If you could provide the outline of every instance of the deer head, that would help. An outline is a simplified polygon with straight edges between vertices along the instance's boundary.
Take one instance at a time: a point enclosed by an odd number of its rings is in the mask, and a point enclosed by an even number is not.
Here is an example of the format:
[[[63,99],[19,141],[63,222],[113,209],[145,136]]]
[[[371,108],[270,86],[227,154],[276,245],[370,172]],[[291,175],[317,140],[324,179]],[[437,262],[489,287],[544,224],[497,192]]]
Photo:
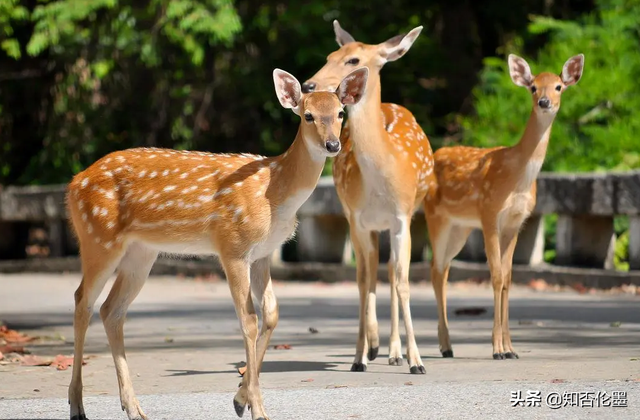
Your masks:
[[[559,110],[562,94],[566,88],[577,83],[580,79],[582,75],[584,63],[584,55],[580,54],[572,57],[566,61],[559,76],[549,72],[543,72],[536,76],[532,75],[530,68],[526,60],[514,54],[510,54],[508,60],[510,75],[514,84],[524,87],[530,90],[533,100],[533,105],[536,112],[555,114]]]
[[[341,80],[334,92],[316,92],[304,95],[302,93],[300,84],[295,77],[283,70],[275,69],[273,75],[276,93],[281,105],[285,108],[291,109],[296,114],[303,118],[300,129],[304,139],[310,151],[319,151],[322,158],[335,156],[340,151],[341,145],[339,140],[344,114],[344,106],[356,104],[364,94],[369,72],[367,68],[360,68],[349,73]]]
[[[422,30],[422,26],[417,27],[406,34],[396,36],[380,44],[372,45],[357,42],[349,33],[342,29],[338,21],[334,20],[333,24],[337,42],[340,47],[337,51],[332,52],[327,58],[327,63],[311,78],[302,85],[302,90],[306,93],[316,91],[333,91],[340,81],[355,68],[362,67],[368,68],[373,75],[378,75],[382,67],[388,62],[397,60],[409,50]],[[369,77],[370,81],[375,78]]]

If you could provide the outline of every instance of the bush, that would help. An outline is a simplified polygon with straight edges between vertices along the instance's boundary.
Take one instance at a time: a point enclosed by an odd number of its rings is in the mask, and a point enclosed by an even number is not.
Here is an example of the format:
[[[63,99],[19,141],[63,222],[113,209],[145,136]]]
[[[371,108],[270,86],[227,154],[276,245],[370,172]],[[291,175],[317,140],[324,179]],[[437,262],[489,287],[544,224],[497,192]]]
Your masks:
[[[526,42],[519,38],[506,50],[527,58],[534,74],[544,71],[559,73],[568,58],[579,53],[585,53],[585,67],[582,80],[563,95],[562,105],[552,131],[551,140],[543,170],[564,172],[624,170],[640,167],[640,142],[637,138],[640,128],[640,56],[638,52],[640,29],[640,0],[599,0],[595,11],[575,21],[563,21],[545,17],[534,17],[528,28],[529,36],[547,35],[549,40],[536,57],[528,57],[520,52]],[[515,144],[522,134],[531,108],[530,93],[513,85],[509,75],[506,60],[493,57],[485,59],[480,84],[474,89],[475,115],[461,118],[464,144],[484,147]]]

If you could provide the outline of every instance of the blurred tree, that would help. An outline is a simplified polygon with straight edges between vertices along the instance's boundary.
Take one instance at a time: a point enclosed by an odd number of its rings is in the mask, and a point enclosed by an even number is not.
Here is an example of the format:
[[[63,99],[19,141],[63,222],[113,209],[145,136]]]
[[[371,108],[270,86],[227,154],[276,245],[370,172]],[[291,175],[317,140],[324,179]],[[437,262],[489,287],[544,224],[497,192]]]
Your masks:
[[[640,43],[640,0],[597,0],[597,10],[574,21],[537,16],[532,21],[525,36],[512,44],[504,51],[518,54],[532,37],[542,34],[548,35],[548,43],[535,54],[525,54],[534,73],[543,71],[560,72],[563,64],[569,57],[579,53],[585,53],[585,67],[582,80],[563,95],[561,108],[554,127],[544,169],[555,171],[581,171],[624,170],[640,167],[640,141],[636,138],[640,130],[640,83],[640,55],[637,50]],[[462,118],[463,143],[484,146],[509,145],[515,143],[522,133],[531,109],[530,93],[512,84],[505,59],[486,58],[480,84],[474,91],[475,115]]]
[[[561,19],[574,19],[593,8],[592,0],[522,0],[505,7],[504,1],[492,0],[373,0],[369,2],[309,1],[294,4],[275,0],[149,0],[141,3],[130,0],[56,0],[2,0],[0,7],[0,183],[22,184],[67,182],[71,176],[109,151],[135,146],[157,146],[219,151],[237,151],[274,154],[284,149],[295,135],[299,118],[281,110],[273,91],[271,72],[277,66],[304,80],[324,64],[326,55],[337,48],[330,21],[337,18],[346,29],[362,42],[377,43],[422,24],[425,29],[409,54],[386,67],[383,73],[383,100],[403,104],[412,110],[436,147],[458,131],[455,115],[473,111],[470,94],[485,57],[503,53],[502,45],[512,45],[527,28],[529,13]],[[546,37],[538,37],[532,48],[544,45]]]

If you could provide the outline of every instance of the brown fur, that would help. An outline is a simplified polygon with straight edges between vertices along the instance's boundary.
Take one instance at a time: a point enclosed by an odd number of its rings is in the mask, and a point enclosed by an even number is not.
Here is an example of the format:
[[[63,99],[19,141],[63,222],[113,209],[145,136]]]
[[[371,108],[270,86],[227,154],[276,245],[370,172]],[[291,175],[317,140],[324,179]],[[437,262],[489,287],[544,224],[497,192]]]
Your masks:
[[[421,27],[415,29],[405,36],[395,37],[381,44],[371,45],[352,41],[352,37],[334,21],[334,28],[340,48],[328,55],[326,64],[307,83],[315,83],[318,90],[333,89],[338,81],[355,67],[366,66],[371,71],[365,96],[358,105],[349,108],[349,119],[342,134],[343,152],[334,159],[333,171],[337,192],[350,225],[350,237],[355,250],[360,299],[359,332],[354,363],[351,370],[366,370],[365,348],[368,348],[368,359],[373,360],[378,352],[379,338],[376,314],[376,291],[378,260],[378,231],[390,229],[392,238],[389,274],[391,293],[391,337],[389,349],[389,364],[402,364],[402,353],[399,332],[398,299],[402,307],[407,338],[407,356],[412,373],[425,373],[414,336],[411,315],[408,277],[411,241],[409,228],[414,210],[435,185],[432,150],[427,137],[409,110],[395,104],[381,103],[380,69],[386,62],[398,59],[408,50],[420,32]],[[354,57],[360,61],[355,65],[348,64]]]
[[[464,146],[440,148],[434,155],[437,186],[425,199],[424,206],[433,254],[431,269],[431,278],[437,300],[439,321],[438,330],[440,349],[444,356],[453,356],[448,329],[446,302],[446,284],[451,260],[460,252],[473,228],[481,228],[484,235],[485,248],[494,291],[493,354],[496,359],[518,357],[512,346],[508,322],[508,297],[511,280],[512,259],[517,240],[518,232],[535,207],[536,195],[536,179],[544,159],[553,122],[560,106],[560,97],[566,87],[577,82],[581,76],[582,66],[581,55],[572,58],[564,65],[572,68],[566,79],[550,73],[542,73],[536,77],[531,75],[528,64],[520,57],[512,56],[509,61],[513,82],[532,91],[533,108],[522,138],[515,146],[484,149]],[[542,109],[538,102],[549,99],[550,109]]]
[[[222,262],[244,338],[247,369],[233,403],[238,413],[242,414],[249,403],[253,420],[267,419],[258,382],[258,376],[271,334],[278,321],[278,305],[272,289],[269,266],[271,254],[295,232],[297,211],[315,188],[327,157],[336,154],[328,151],[328,142],[339,139],[345,98],[334,93],[320,92],[301,97],[298,81],[288,73],[275,70],[276,91],[283,106],[303,115],[307,113],[314,116],[314,122],[301,121],[300,128],[292,146],[282,155],[268,158],[243,154],[217,154],[150,148],[140,148],[114,152],[102,158],[72,179],[67,189],[67,203],[72,225],[79,240],[83,279],[75,294],[75,360],[82,360],[85,335],[95,302],[110,275],[117,269],[117,278],[100,312],[112,352],[118,379],[121,403],[130,420],[146,418],[135,396],[125,356],[123,325],[127,309],[141,290],[159,252],[186,254],[217,254]],[[82,363],[75,363],[68,392],[72,420],[85,419],[82,397]],[[346,83],[350,87],[354,83],[362,88],[366,82],[366,72],[360,71]],[[259,332],[251,292],[260,304],[264,322]]]

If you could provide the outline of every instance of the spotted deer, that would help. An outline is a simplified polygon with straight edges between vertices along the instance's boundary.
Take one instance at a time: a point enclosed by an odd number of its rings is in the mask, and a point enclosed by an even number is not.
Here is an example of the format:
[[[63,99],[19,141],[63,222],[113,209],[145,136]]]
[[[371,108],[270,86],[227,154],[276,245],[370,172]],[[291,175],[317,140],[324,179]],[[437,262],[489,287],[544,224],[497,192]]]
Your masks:
[[[359,329],[354,362],[350,371],[366,371],[367,359],[374,360],[377,356],[379,348],[378,324],[376,314],[376,288],[379,259],[379,231],[390,230],[391,250],[388,266],[391,292],[391,331],[388,361],[390,365],[401,365],[403,360],[399,330],[398,298],[402,309],[406,333],[407,357],[411,373],[426,373],[414,336],[410,307],[410,289],[408,279],[411,247],[410,224],[415,210],[435,183],[432,150],[428,139],[410,111],[399,105],[381,102],[380,70],[388,62],[397,60],[407,52],[422,30],[421,26],[377,45],[371,45],[356,41],[336,20],[333,24],[336,40],[340,48],[329,55],[326,64],[301,87],[305,92],[334,89],[342,78],[356,67],[368,68],[370,73],[365,94],[360,103],[348,105],[348,121],[342,133],[343,152],[334,159],[333,172],[337,193],[350,226],[350,236],[355,253],[360,306],[359,311]]]
[[[482,228],[484,243],[494,294],[493,359],[512,359],[519,358],[512,345],[509,327],[508,299],[511,282],[512,261],[519,231],[535,207],[536,199],[536,181],[545,157],[553,122],[558,112],[562,93],[581,79],[585,57],[581,54],[566,60],[560,75],[544,72],[534,77],[527,62],[512,53],[507,59],[512,83],[530,90],[533,101],[533,108],[523,134],[518,143],[509,147],[480,148],[460,146],[439,148],[434,155],[438,189],[425,198],[425,211],[433,254],[431,266],[431,279],[438,306],[438,332],[440,351],[444,357],[453,357],[448,328],[446,305],[446,286],[451,260],[460,252],[473,228]]]
[[[273,75],[276,93],[281,105],[302,117],[298,132],[290,148],[280,156],[268,157],[245,154],[216,154],[155,148],[135,148],[108,154],[74,177],[68,186],[66,198],[71,221],[79,242],[83,274],[82,282],[75,293],[74,350],[75,360],[82,361],[85,336],[95,302],[110,275],[117,270],[117,278],[100,312],[115,364],[122,408],[130,419],[146,419],[133,390],[125,355],[123,326],[127,309],[143,287],[159,252],[175,254],[218,254],[227,279],[243,335],[247,366],[240,388],[233,400],[236,413],[241,417],[249,404],[253,420],[267,420],[258,378],[271,335],[278,321],[278,308],[270,277],[270,257],[274,250],[294,234],[296,226],[296,212],[315,188],[327,157],[336,156],[341,149],[340,136],[345,105],[355,105],[363,95],[368,76],[368,69],[358,69],[347,75],[334,92],[320,92],[303,95],[298,80],[285,71],[275,69]],[[69,392],[71,420],[86,420],[82,399],[82,362],[74,363]],[[260,303],[263,320],[260,333],[251,293]]]

